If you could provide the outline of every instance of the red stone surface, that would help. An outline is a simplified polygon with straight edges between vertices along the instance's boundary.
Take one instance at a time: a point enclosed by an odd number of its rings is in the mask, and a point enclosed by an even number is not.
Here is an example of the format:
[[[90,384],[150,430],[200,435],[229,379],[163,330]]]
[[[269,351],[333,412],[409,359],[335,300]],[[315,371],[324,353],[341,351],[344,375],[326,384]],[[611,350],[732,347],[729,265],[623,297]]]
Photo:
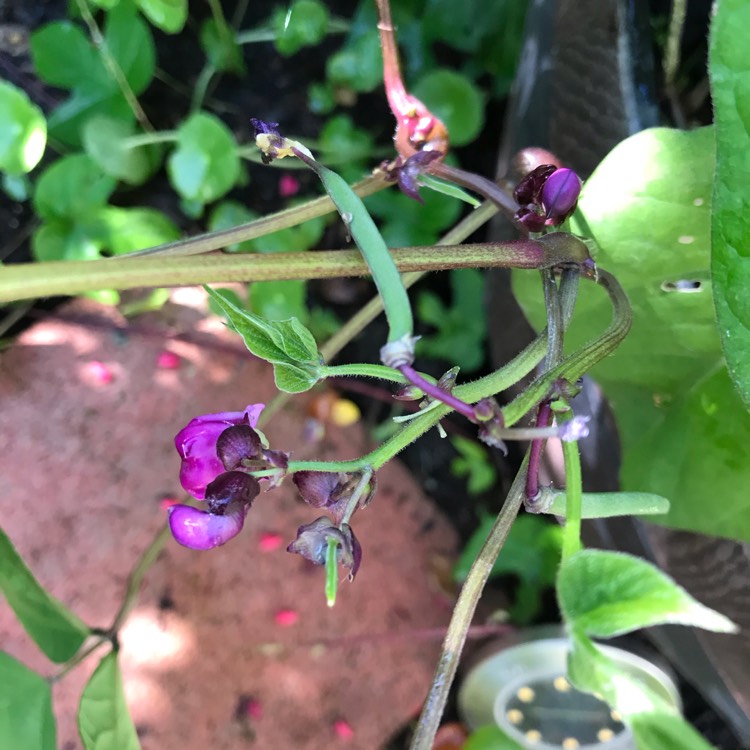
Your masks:
[[[342,584],[336,608],[325,606],[322,570],[283,550],[299,525],[313,520],[317,513],[300,502],[290,482],[256,499],[241,535],[227,546],[203,553],[183,549],[171,540],[146,578],[144,592],[122,632],[122,661],[127,697],[145,750],[232,750],[251,746],[265,749],[376,748],[414,714],[429,684],[439,643],[409,636],[408,632],[447,624],[451,607],[431,574],[433,558],[455,553],[455,535],[402,467],[396,461],[379,472],[379,491],[372,505],[352,521],[365,553],[357,581]],[[150,328],[149,335],[116,335],[111,324],[123,324],[117,313],[80,300],[62,309],[63,316],[88,317],[87,324],[52,319],[30,328],[0,359],[0,394],[5,445],[1,457],[3,526],[42,583],[92,626],[108,627],[116,611],[132,564],[165,522],[166,500],[182,497],[172,436],[195,414],[240,409],[248,403],[270,400],[275,393],[270,368],[249,356],[215,318],[205,318],[203,293],[181,289],[162,312],[138,322]],[[313,447],[302,438],[306,395],[289,402],[264,428],[273,447],[292,450],[295,458],[350,458],[369,450],[361,426],[330,429],[323,443]],[[59,749],[80,749],[75,720],[78,698],[97,660],[94,656],[55,686]],[[0,605],[0,645],[15,656],[47,676],[57,671],[30,642],[3,601]],[[166,346],[180,358],[179,369],[159,368],[159,355]],[[298,612],[298,621],[279,628],[275,615],[284,608]],[[262,540],[280,533],[285,544],[262,552]],[[178,339],[188,330],[205,334],[201,346]],[[111,382],[102,382],[91,362],[101,362],[112,374]],[[337,722],[345,722],[352,734],[344,743]]]

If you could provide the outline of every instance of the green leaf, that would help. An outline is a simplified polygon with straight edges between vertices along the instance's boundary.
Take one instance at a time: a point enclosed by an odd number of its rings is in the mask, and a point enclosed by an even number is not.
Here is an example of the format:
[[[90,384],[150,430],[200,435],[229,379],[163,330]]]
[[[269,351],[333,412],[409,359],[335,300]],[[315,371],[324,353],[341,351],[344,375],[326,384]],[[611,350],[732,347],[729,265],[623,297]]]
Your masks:
[[[374,141],[368,133],[356,127],[349,115],[341,114],[329,118],[323,128],[320,134],[319,146],[326,160],[334,160],[338,163],[360,162],[370,157],[374,147]]]
[[[89,633],[88,629],[82,621],[42,587],[18,554],[7,535],[0,528],[0,589],[26,631],[48,658],[56,662],[64,662],[74,656]]]
[[[56,750],[56,729],[52,706],[51,686],[45,679],[9,655],[0,651],[0,747],[15,750]]]
[[[67,220],[53,219],[44,223],[33,233],[31,242],[32,254],[37,261],[73,260],[94,260],[100,258],[104,242],[101,236],[100,227],[95,223],[75,224]]]
[[[343,49],[328,58],[326,65],[326,74],[329,81],[335,86],[347,87],[357,92],[364,93],[372,91],[381,84],[383,77],[383,67],[378,30],[373,28],[345,45]]]
[[[47,24],[30,35],[30,49],[33,63],[39,77],[49,84],[68,89],[78,88],[86,81],[93,87],[105,85],[107,74],[98,55],[83,30],[77,25],[69,21],[60,21]]]
[[[136,4],[152,24],[156,26],[166,33],[173,34],[181,31],[187,19],[188,11],[188,0],[136,0]]]
[[[462,750],[525,750],[520,745],[510,738],[496,725],[487,725],[479,728],[472,732],[466,741],[462,746]]]
[[[104,116],[115,120],[126,121],[134,121],[134,116],[122,94],[118,91],[112,91],[106,88],[96,88],[91,90],[83,89],[75,89],[71,96],[54,110],[48,120],[48,127],[50,136],[59,141],[74,148],[82,148],[82,135],[84,126],[89,119],[96,116]]]
[[[494,466],[490,460],[486,447],[473,440],[457,436],[451,439],[451,443],[460,455],[451,461],[451,472],[456,476],[468,476],[467,490],[470,495],[480,494],[493,486],[497,478],[497,473]]]
[[[122,681],[117,652],[110,652],[101,660],[82,693],[78,716],[79,731],[85,750],[140,750],[140,743],[127,706]]]
[[[711,128],[688,131],[650,129],[628,139],[613,150],[585,184],[579,206],[599,247],[595,258],[602,267],[615,274],[629,296],[634,311],[631,333],[616,351],[592,370],[614,408],[623,445],[622,490],[653,492],[670,500],[670,513],[654,522],[715,535],[750,540],[749,498],[744,489],[750,482],[750,464],[745,459],[745,447],[750,437],[750,418],[734,391],[724,368],[709,280],[710,204],[714,141]],[[571,352],[596,336],[611,313],[607,296],[593,284],[582,284],[576,310],[565,338]],[[544,326],[545,314],[538,278],[520,271],[514,275],[514,290],[535,327]],[[670,291],[684,281],[699,284],[699,291]],[[587,235],[583,221],[574,216],[573,230]],[[722,498],[719,504],[706,501],[711,498]]]
[[[745,0],[722,0],[716,7],[711,26],[709,70],[716,131],[716,170],[713,195],[711,272],[714,298],[722,344],[731,377],[746,405],[750,406],[750,249],[748,241],[750,234],[750,51],[736,31],[750,21],[750,4]]]
[[[117,62],[134,94],[138,95],[145,91],[153,78],[155,70],[156,53],[153,38],[149,27],[139,16],[132,2],[122,0],[114,9],[107,14],[104,36],[110,53]],[[117,83],[110,78],[110,86],[117,87]],[[156,1],[154,5],[161,4]]]
[[[258,214],[237,201],[226,200],[217,204],[213,209],[208,220],[208,229],[212,232],[230,229],[250,222],[258,218]],[[255,240],[250,240],[228,245],[223,249],[228,252],[252,252],[256,251]]]
[[[97,164],[105,174],[133,185],[141,184],[148,179],[155,165],[146,147],[130,148],[126,140],[136,132],[133,122],[99,115],[93,117],[85,123],[83,130],[83,143],[85,151]]]
[[[294,0],[285,11],[280,9],[274,16],[273,23],[276,36],[275,42],[277,50],[283,55],[289,56],[295,53],[304,46],[311,46],[319,43],[325,36],[327,32],[329,16],[326,6],[316,0]]]
[[[304,321],[310,316],[306,304],[306,280],[287,280],[285,281],[277,281],[255,282],[250,287],[250,308],[256,314],[269,320],[283,320],[294,317]]]
[[[103,173],[101,169],[87,154],[74,154],[60,158],[42,174],[37,184],[33,200],[35,210],[42,219],[81,219],[91,215],[97,209],[105,205],[115,188],[115,180]]]
[[[689,625],[717,632],[736,632],[736,626],[725,616],[700,604],[669,577],[645,560],[622,553],[597,550],[583,550],[564,561],[560,568],[557,587],[558,600],[564,619],[590,636],[608,638],[642,628],[665,623]]]
[[[241,48],[236,42],[233,33],[222,33],[214,18],[209,18],[201,25],[200,39],[202,47],[211,66],[217,71],[233,71],[241,74],[244,70],[244,63]]]
[[[47,125],[42,111],[32,103],[23,91],[4,81],[0,81],[0,169],[11,175],[19,175],[31,171],[38,163],[43,155],[46,143]]]
[[[638,748],[646,748],[650,750],[697,750],[716,750],[695,731],[689,723],[682,718],[669,713],[655,712],[637,713],[630,717],[628,722],[635,739]]]
[[[102,233],[102,245],[114,255],[126,254],[174,241],[180,238],[180,232],[173,222],[160,211],[150,208],[121,208],[107,207],[98,214],[98,220]]]
[[[170,180],[177,191],[185,199],[208,203],[222,196],[234,186],[240,175],[240,163],[237,151],[237,144],[230,130],[215,116],[204,113],[196,113],[186,120],[178,130],[177,147],[169,157],[167,165]]]
[[[243,339],[248,349],[255,355],[273,364],[276,383],[280,390],[291,393],[301,392],[310,389],[319,379],[320,356],[313,335],[295,318],[282,321],[269,321],[240,308],[232,302],[222,290],[215,290],[207,287],[207,292],[227,317],[231,326]]]
[[[432,71],[419,80],[412,93],[425,104],[429,110],[445,124],[449,133],[451,144],[458,146],[467,144],[474,140],[481,130],[484,122],[484,105],[482,95],[477,87],[466,77],[452,70],[443,69]]]
[[[612,708],[617,710],[626,720],[632,715],[645,712],[676,713],[673,697],[668,693],[661,683],[649,674],[639,670],[631,671],[625,664],[619,663],[597,646],[579,629],[573,627],[570,633],[572,647],[568,657],[568,677],[572,685],[579,690],[601,696]]]

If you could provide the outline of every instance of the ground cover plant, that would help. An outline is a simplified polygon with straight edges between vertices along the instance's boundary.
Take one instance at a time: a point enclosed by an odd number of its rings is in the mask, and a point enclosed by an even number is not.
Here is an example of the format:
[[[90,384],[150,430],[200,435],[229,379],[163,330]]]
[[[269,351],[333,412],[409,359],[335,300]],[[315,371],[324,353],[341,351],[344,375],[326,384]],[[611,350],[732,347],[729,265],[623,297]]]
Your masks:
[[[254,355],[272,364],[280,400],[309,390],[330,378],[370,378],[392,384],[396,400],[417,403],[417,410],[368,454],[348,461],[297,461],[284,445],[270,445],[261,427],[278,404],[226,404],[226,412],[196,416],[173,437],[182,465],[179,482],[192,499],[170,507],[168,525],[136,564],[121,608],[108,630],[92,629],[46,591],[0,531],[0,588],[25,629],[63,676],[96,649],[106,652],[81,697],[79,727],[85,748],[138,748],[137,734],[127,712],[118,663],[118,632],[134,604],[142,580],[169,535],[199,555],[226,543],[238,544],[260,495],[290,481],[311,509],[310,522],[290,531],[288,550],[321,567],[320,592],[333,607],[342,578],[352,581],[372,554],[356,535],[357,514],[372,502],[377,513],[377,470],[455,411],[492,450],[505,451],[508,440],[528,441],[528,451],[502,509],[466,562],[463,585],[411,747],[431,748],[477,602],[520,510],[565,519],[548,564],[526,580],[531,589],[552,578],[570,639],[569,680],[581,690],[599,694],[621,715],[642,748],[701,748],[709,745],[659,697],[621,673],[594,641],[668,622],[730,633],[737,627],[725,616],[699,603],[656,567],[638,557],[581,546],[581,519],[645,514],[665,525],[746,541],[750,535],[745,505],[748,383],[746,278],[747,215],[747,50],[733,30],[750,14],[750,2],[720,0],[711,30],[710,72],[716,123],[696,130],[650,129],[628,139],[610,153],[585,183],[547,151],[524,152],[521,172],[501,184],[456,164],[449,144],[471,142],[482,120],[480,96],[468,78],[449,71],[431,71],[413,91],[404,83],[389,2],[363,3],[351,26],[312,0],[297,0],[257,29],[236,33],[216,1],[199,32],[206,58],[186,117],[170,129],[155,129],[140,102],[156,70],[151,24],[170,34],[186,24],[187,2],[76,1],[74,18],[42,27],[30,41],[38,76],[69,94],[47,118],[17,86],[0,83],[0,112],[4,125],[0,154],[6,192],[31,200],[39,222],[31,240],[36,263],[5,265],[0,273],[0,302],[60,294],[91,294],[114,304],[122,290],[205,284],[213,305]],[[384,154],[345,117],[332,116],[318,138],[299,137],[261,111],[246,113],[247,140],[241,144],[220,117],[204,108],[216,75],[244,73],[239,46],[270,37],[285,55],[344,31],[348,41],[327,63],[327,80],[308,91],[310,106],[329,112],[345,84],[354,92],[383,90],[396,124],[393,152]],[[485,337],[478,268],[514,268],[514,289],[539,335],[504,367],[469,381],[465,376],[480,366]],[[578,443],[589,431],[574,403],[581,377],[589,372],[601,383],[617,417],[623,448],[620,493],[583,493]],[[0,653],[1,745],[20,748],[55,747],[50,682],[9,655]],[[291,161],[323,190],[320,197],[256,218],[241,203],[223,199],[245,176],[242,159],[274,166]],[[300,284],[306,280],[366,275],[375,281],[378,296],[342,326],[306,307]],[[114,205],[114,191],[142,185],[163,167],[185,217],[206,219],[211,232],[182,240],[175,220],[151,207]],[[426,271],[451,271],[453,307],[424,292],[416,304],[420,319],[437,330],[424,350],[449,365],[437,379],[414,367],[420,347],[408,288]],[[382,309],[388,322],[378,361],[335,363],[336,356]],[[482,60],[497,40],[475,19],[459,27],[432,13],[433,23]],[[542,452],[550,437],[563,441],[565,488],[547,488],[538,479]],[[472,233],[498,212],[516,227],[516,240],[466,244]],[[357,249],[306,252],[319,243],[330,214]],[[483,484],[472,449],[464,443],[456,470]],[[250,302],[214,285],[223,282],[252,282]],[[419,2],[402,6],[407,50],[417,44],[408,36]],[[512,401],[502,404],[497,395],[532,375]],[[495,85],[506,91],[511,77],[500,61]],[[52,144],[61,155],[34,172]],[[378,60],[363,72],[355,62]],[[462,203],[474,208],[459,221]]]

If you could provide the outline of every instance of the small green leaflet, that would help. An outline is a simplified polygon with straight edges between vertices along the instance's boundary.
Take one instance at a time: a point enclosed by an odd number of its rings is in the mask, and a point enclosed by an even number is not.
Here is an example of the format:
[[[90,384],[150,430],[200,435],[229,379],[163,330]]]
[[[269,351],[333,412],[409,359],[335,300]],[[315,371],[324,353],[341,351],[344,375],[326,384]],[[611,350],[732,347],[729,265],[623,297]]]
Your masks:
[[[722,345],[732,380],[747,406],[750,406],[750,48],[738,30],[745,28],[750,21],[750,2],[746,0],[721,0],[716,3],[711,26],[709,68],[716,134],[716,167],[713,196],[711,271],[715,303]]]
[[[78,716],[79,731],[85,750],[140,750],[140,743],[126,703],[117,653],[111,651],[101,661],[84,689],[81,698]]]
[[[302,392],[310,389],[320,378],[319,370],[321,361],[314,338],[308,329],[296,318],[280,321],[270,321],[236,306],[222,290],[216,290],[206,287],[207,292],[227,317],[231,326],[243,339],[248,349],[255,355],[273,364],[276,384],[280,390],[290,393]]]
[[[725,616],[699,603],[670,578],[645,560],[627,554],[592,549],[580,551],[563,562],[559,571],[557,585],[558,600],[565,621],[590,636],[608,638],[642,628],[666,623],[696,626],[717,632],[736,633],[736,626]]]
[[[31,102],[25,92],[4,81],[0,81],[0,128],[2,128],[2,139],[0,139],[0,169],[11,175],[19,175],[31,171],[42,157],[46,144],[47,131],[45,118],[41,110]]]
[[[51,686],[48,681],[19,662],[6,653],[0,651],[0,747],[9,750],[56,750],[56,729],[52,706]]]
[[[89,629],[82,621],[42,587],[18,554],[7,535],[0,528],[0,589],[26,631],[50,660],[60,663],[66,661],[76,654],[83,642],[89,634]]]

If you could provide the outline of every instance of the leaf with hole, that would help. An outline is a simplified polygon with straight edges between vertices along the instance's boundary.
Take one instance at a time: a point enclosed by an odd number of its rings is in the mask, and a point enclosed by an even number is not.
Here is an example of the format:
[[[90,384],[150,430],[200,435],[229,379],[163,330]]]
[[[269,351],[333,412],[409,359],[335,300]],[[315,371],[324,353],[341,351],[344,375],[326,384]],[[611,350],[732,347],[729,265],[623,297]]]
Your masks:
[[[85,750],[140,750],[140,743],[126,702],[117,652],[111,652],[102,659],[83,690],[78,713],[78,724],[80,734]]]
[[[64,662],[76,654],[83,642],[89,634],[89,630],[83,622],[43,588],[26,565],[5,533],[0,528],[0,588],[10,606],[26,631],[48,658],[56,662]]]
[[[4,81],[0,81],[0,169],[10,175],[20,175],[31,171],[40,161],[46,147],[47,125],[42,111],[30,101],[25,92]]]
[[[276,383],[280,390],[291,393],[295,393],[309,390],[320,379],[320,356],[313,336],[297,318],[279,321],[269,321],[239,307],[231,301],[224,291],[207,288],[208,293],[226,316],[231,326],[243,339],[248,349],[255,355],[273,364]]]
[[[49,682],[6,653],[0,651],[0,747],[9,750],[56,750],[56,731],[55,720],[52,710],[52,696]]]
[[[711,272],[715,305],[723,348],[731,377],[746,405],[750,407],[750,268],[750,118],[750,50],[736,30],[750,24],[750,4],[745,0],[722,0],[717,6],[711,23],[709,70],[716,131],[716,170],[713,197]]]
[[[557,585],[558,600],[565,621],[590,636],[608,638],[643,628],[661,624],[689,625],[717,632],[731,633],[737,630],[736,626],[725,616],[701,604],[664,573],[647,561],[624,553],[595,550],[582,550],[564,561],[560,567]]]
[[[240,175],[240,163],[237,144],[231,132],[224,123],[215,116],[205,113],[196,113],[189,118],[179,127],[176,148],[170,155],[167,164],[167,168],[171,183],[180,195],[186,200],[207,203],[213,201],[227,193],[236,183]]]
[[[750,541],[750,500],[744,489],[750,482],[750,464],[745,457],[745,447],[750,440],[750,418],[725,371],[709,281],[710,216],[715,137],[710,127],[686,132],[660,128],[645,131],[624,141],[609,154],[585,184],[573,224],[573,230],[596,239],[595,261],[617,276],[634,306],[632,331],[614,353],[591,370],[601,384],[614,409],[623,446],[623,460],[620,479],[623,490],[652,492],[670,500],[669,513],[649,518],[656,523]],[[571,352],[598,334],[611,313],[606,293],[592,284],[583,284],[565,342]],[[536,328],[544,326],[544,305],[537,278],[525,272],[514,273],[514,290]],[[707,498],[722,498],[720,503],[707,502]]]

